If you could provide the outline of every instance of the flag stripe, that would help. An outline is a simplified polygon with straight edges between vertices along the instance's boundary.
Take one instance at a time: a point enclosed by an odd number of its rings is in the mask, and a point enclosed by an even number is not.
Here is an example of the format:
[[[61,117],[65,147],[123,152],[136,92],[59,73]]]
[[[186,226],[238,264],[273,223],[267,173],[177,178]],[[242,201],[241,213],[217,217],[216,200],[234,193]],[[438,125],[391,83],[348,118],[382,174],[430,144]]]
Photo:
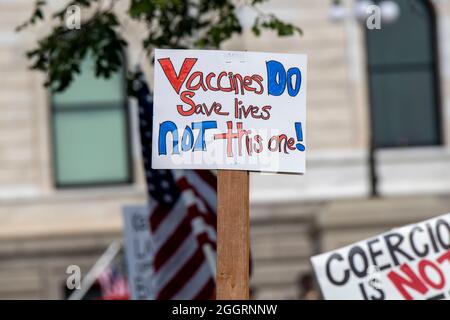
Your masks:
[[[175,230],[169,238],[159,249],[155,256],[154,263],[156,273],[160,268],[174,253],[178,248],[177,244],[183,241],[188,237],[192,230],[191,221],[193,217],[197,215],[196,206],[192,206],[188,208],[188,213]]]
[[[213,300],[216,298],[215,295],[215,281],[211,278],[194,298],[193,300]]]
[[[164,287],[167,283],[180,269],[184,263],[190,259],[190,258],[198,248],[197,240],[193,237],[189,237],[186,241],[183,242],[177,250],[175,254],[171,256],[164,266],[159,272],[155,273],[155,285],[157,289]]]
[[[201,246],[200,248],[199,246],[193,256],[189,259],[177,273],[161,291],[159,292],[158,297],[160,299],[170,299],[174,296],[174,292],[178,292],[181,283],[185,283],[186,279],[190,279],[197,270],[205,260]]]
[[[215,296],[215,284],[214,273],[203,250],[203,245],[207,243],[215,250],[216,246],[216,206],[217,200],[215,175],[209,171],[193,170],[157,170],[151,168],[152,121],[153,105],[149,90],[142,76],[132,84],[137,93],[139,108],[139,117],[141,146],[146,176],[148,193],[150,200],[150,211],[149,224],[155,255],[153,260],[154,274],[153,282],[156,299],[208,299]]]
[[[173,296],[173,299],[182,299],[187,296],[192,297],[196,296],[199,291],[209,280],[209,278],[203,275],[210,273],[210,267],[207,262],[202,252],[202,264],[198,266],[194,272],[194,274],[190,277],[189,281],[186,285],[179,287],[179,291]]]
[[[209,185],[211,189],[216,190],[217,186],[217,178],[211,171],[207,170],[194,170],[195,173],[200,176],[201,179]]]

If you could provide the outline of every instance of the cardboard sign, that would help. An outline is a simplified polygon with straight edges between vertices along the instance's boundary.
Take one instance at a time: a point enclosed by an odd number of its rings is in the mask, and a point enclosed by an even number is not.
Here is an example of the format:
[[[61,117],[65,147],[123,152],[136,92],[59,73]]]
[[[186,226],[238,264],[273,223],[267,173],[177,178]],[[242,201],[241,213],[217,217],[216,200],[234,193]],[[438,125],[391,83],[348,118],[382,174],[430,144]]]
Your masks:
[[[149,214],[148,206],[144,205],[142,206],[130,206],[124,207],[123,211],[124,227],[125,253],[128,269],[128,281],[130,286],[131,298],[135,300],[153,300],[154,294],[152,283],[153,267],[152,263],[153,259],[153,250],[148,222]]]
[[[386,300],[416,300],[435,299],[450,300],[450,213],[437,218],[393,230],[376,237],[324,254],[312,258],[312,262],[325,299]]]
[[[306,137],[306,99],[307,59],[305,55],[245,52],[186,50],[155,50],[154,110],[152,167],[158,169],[224,169],[281,172],[304,173],[305,169]]]

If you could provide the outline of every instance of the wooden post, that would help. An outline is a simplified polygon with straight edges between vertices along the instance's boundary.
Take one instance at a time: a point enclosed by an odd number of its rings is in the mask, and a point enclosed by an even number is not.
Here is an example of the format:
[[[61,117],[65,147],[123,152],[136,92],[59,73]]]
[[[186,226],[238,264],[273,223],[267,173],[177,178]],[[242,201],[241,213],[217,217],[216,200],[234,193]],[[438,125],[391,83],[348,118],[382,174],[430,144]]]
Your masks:
[[[249,173],[245,171],[219,170],[218,175],[217,233],[217,300],[249,300],[249,271],[250,239],[249,200]]]

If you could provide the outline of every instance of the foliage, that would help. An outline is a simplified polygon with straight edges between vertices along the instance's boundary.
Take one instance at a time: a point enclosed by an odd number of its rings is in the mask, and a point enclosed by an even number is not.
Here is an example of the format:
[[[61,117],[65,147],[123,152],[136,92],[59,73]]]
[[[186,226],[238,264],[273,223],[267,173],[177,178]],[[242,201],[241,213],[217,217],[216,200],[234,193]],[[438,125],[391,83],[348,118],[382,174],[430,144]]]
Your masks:
[[[45,72],[48,76],[45,86],[49,86],[55,91],[62,91],[68,87],[76,74],[80,72],[80,63],[88,53],[95,59],[96,76],[107,78],[122,66],[123,53],[127,45],[120,32],[122,23],[113,7],[118,0],[110,0],[106,7],[104,0],[72,0],[64,7],[48,17],[56,24],[49,34],[37,42],[37,47],[26,53],[32,63],[31,68]],[[236,3],[231,0],[130,0],[126,15],[132,19],[146,24],[148,32],[143,42],[143,46],[149,56],[154,48],[219,48],[222,43],[234,35],[242,33],[242,26],[236,14]],[[299,28],[289,23],[284,22],[272,14],[264,14],[257,6],[267,0],[250,0],[245,3],[256,11],[256,17],[251,31],[258,37],[262,30],[275,30],[279,36],[288,36],[302,33]],[[80,29],[68,30],[65,23],[67,9],[74,4],[92,13],[84,20]],[[20,31],[45,20],[46,0],[36,0],[34,9],[30,18],[16,29]],[[130,74],[130,78],[135,78],[136,74]]]

